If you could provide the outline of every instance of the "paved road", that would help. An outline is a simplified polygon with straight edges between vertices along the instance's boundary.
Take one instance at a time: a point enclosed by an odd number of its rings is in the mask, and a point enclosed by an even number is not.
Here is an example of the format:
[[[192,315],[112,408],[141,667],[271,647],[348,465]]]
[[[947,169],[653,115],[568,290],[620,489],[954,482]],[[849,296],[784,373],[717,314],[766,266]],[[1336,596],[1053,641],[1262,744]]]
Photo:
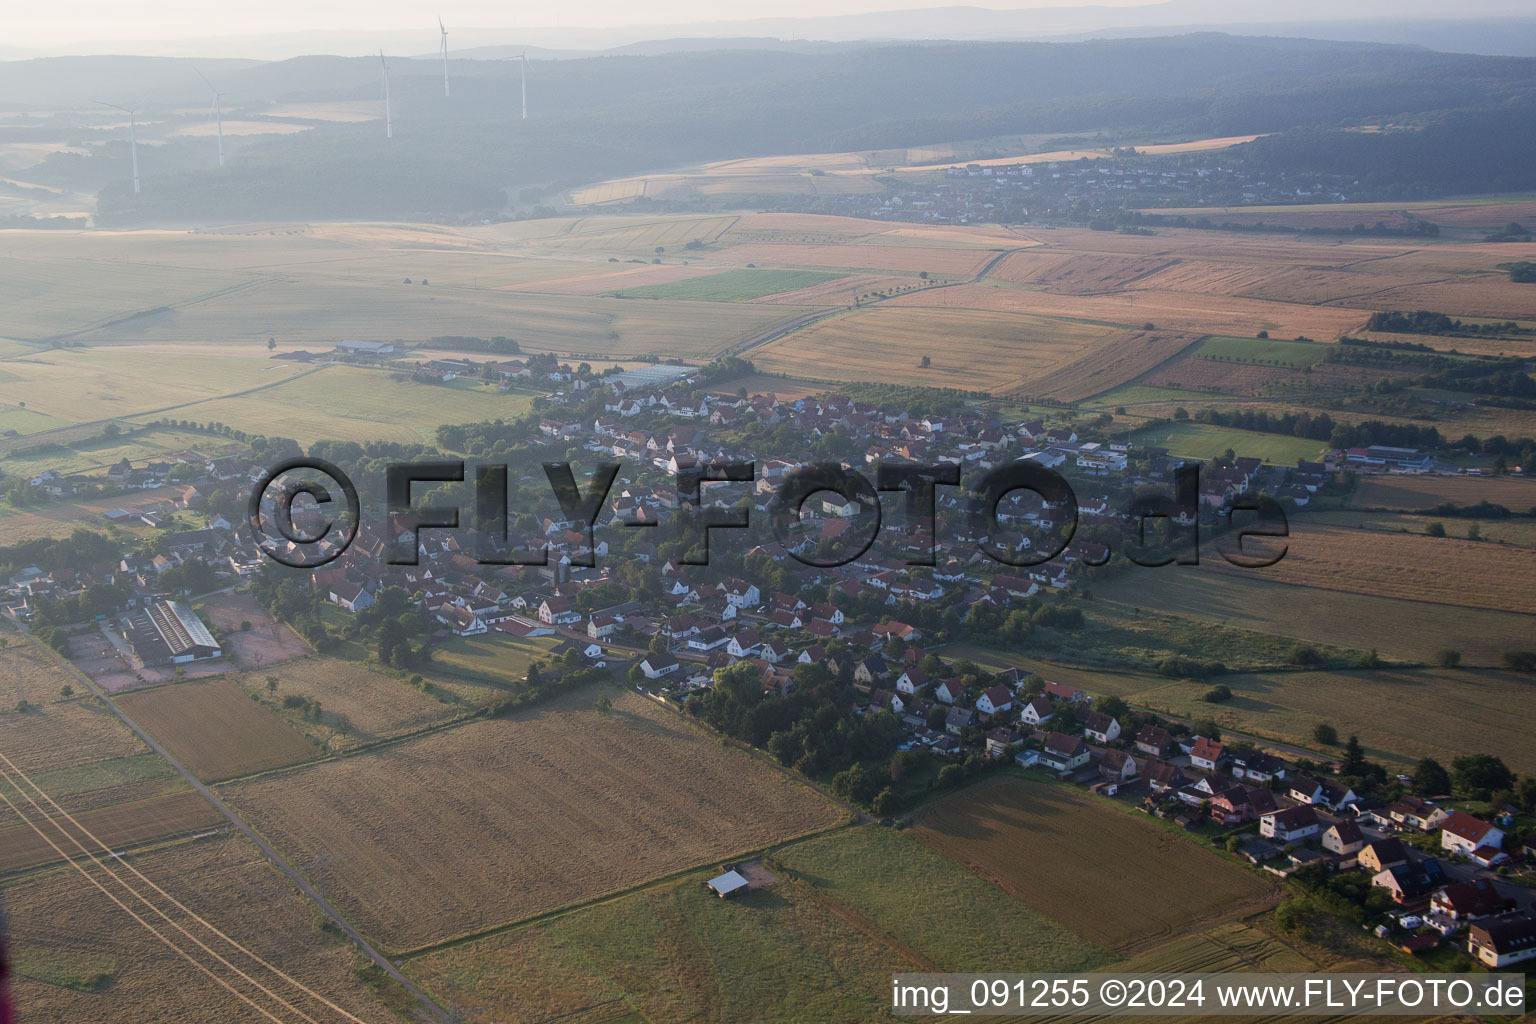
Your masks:
[[[212,791],[170,754],[165,748],[114,704],[110,696],[73,665],[36,639],[24,625],[16,623],[24,636],[99,698],[120,720],[218,810],[242,833],[283,873],[378,966],[415,997],[424,1009],[441,1024],[454,1024],[456,1018],[441,1007],[409,980],[346,921],[311,884]]]

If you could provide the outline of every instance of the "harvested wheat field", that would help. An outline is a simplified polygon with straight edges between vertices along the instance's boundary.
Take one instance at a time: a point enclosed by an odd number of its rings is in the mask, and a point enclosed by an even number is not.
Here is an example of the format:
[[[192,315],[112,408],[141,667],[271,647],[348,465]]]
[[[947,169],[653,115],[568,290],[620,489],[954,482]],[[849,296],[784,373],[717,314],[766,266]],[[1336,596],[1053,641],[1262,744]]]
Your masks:
[[[1028,384],[1048,372],[1067,365],[1117,334],[1112,328],[1045,318],[969,310],[950,311],[894,309],[883,305],[825,320],[752,351],[749,356],[760,370],[828,380],[869,381],[993,392],[1028,390]],[[926,355],[932,363],[925,369],[920,363]]]
[[[1379,649],[1381,656],[1433,663],[1442,649],[1460,649],[1464,666],[1498,666],[1507,648],[1528,648],[1536,629],[1536,616],[1502,611],[1317,588],[1300,588],[1275,580],[1268,569],[1241,570],[1217,568],[1208,557],[1197,567],[1186,567],[1178,571],[1128,574],[1094,590],[1095,599],[1118,608],[1150,608],[1188,618],[1356,650]]]
[[[998,263],[988,275],[989,279],[1019,284],[1032,284],[1055,272],[1064,265],[1077,258],[1076,254],[1043,248],[1034,249],[1011,253]]]
[[[672,283],[721,272],[717,269],[673,266],[646,266],[610,267],[600,270],[559,278],[504,286],[506,290],[528,291],[555,294],[595,296],[629,287],[640,287]]]
[[[93,835],[115,850],[154,840],[187,835],[217,827],[227,819],[198,793],[190,789],[172,790],[153,797],[70,814],[73,820],[60,818],[56,809],[23,782],[21,789],[37,803],[17,801],[23,820],[0,831],[0,873],[7,873],[83,856],[74,838],[95,854],[101,851],[86,835]],[[10,808],[4,808],[7,822],[18,820]],[[14,793],[7,793],[16,802]]]
[[[204,780],[224,779],[271,769],[318,756],[316,747],[274,713],[259,704],[227,678],[164,686],[115,698],[119,708],[166,747],[186,768]]]
[[[1212,717],[1222,727],[1307,747],[1317,745],[1312,731],[1320,721],[1334,725],[1341,735],[1357,734],[1370,759],[1404,765],[1429,756],[1449,765],[1456,757],[1486,751],[1496,753],[1522,776],[1536,767],[1536,746],[1528,740],[1536,723],[1536,685],[1527,674],[1483,669],[1380,668],[1329,672],[1286,671],[1232,674],[1221,677],[1234,696],[1215,707],[1201,699],[1206,687],[1183,681],[1161,681],[1128,697],[1134,704],[1188,718]],[[1433,731],[1422,728],[1426,720],[1440,723]]]
[[[1434,279],[1431,272],[1396,275],[1390,278],[1342,269],[1263,262],[1237,263],[1202,260],[1186,260],[1145,278],[1140,284],[1143,288],[1239,296],[1287,302],[1316,303],[1337,300],[1382,288],[1394,283],[1405,285]]]
[[[1120,386],[1156,368],[1200,340],[1200,335],[1190,333],[1133,331],[1115,334],[1080,358],[1031,382],[1027,388],[1029,395],[1067,401],[1078,401]]]
[[[1216,394],[1250,397],[1263,394],[1277,382],[1296,378],[1300,375],[1294,368],[1223,362],[1189,356],[1184,356],[1161,368],[1142,382],[1148,386],[1181,390],[1207,391]]]
[[[1488,273],[1401,287],[1387,288],[1347,300],[1353,306],[1382,311],[1427,309],[1457,317],[1482,317],[1528,319],[1536,316],[1536,287],[1511,281],[1506,273],[1490,268]]]
[[[987,249],[964,248],[944,248],[919,244],[895,245],[872,244],[820,245],[790,244],[738,244],[722,251],[723,257],[736,266],[747,262],[776,267],[820,267],[871,271],[924,272],[947,275],[968,276],[976,274],[996,253]]]
[[[6,644],[0,651],[0,707],[8,710],[16,708],[22,699],[34,704],[40,704],[60,699],[62,687],[66,685],[78,686],[75,680],[60,668],[41,648],[12,634],[0,632],[0,640]]]
[[[334,658],[312,657],[287,663],[265,673],[257,673],[231,678],[247,692],[275,705],[291,695],[318,702],[322,709],[319,720],[308,719],[296,711],[282,712],[293,726],[338,751],[431,726],[455,717],[459,710],[406,684],[405,680],[379,672],[362,663]],[[267,676],[277,679],[277,690],[268,690]]]
[[[1434,538],[1415,534],[1362,531],[1340,527],[1297,524],[1289,541],[1287,553],[1280,562],[1263,570],[1266,578],[1284,583],[1369,595],[1523,613],[1536,609],[1536,551],[1452,538]]]
[[[1304,336],[1321,341],[1331,341],[1364,325],[1368,313],[1336,307],[1303,305],[1227,296],[1131,289],[1113,294],[1093,295],[1061,295],[1046,291],[994,287],[987,284],[971,284],[919,292],[889,300],[891,305],[990,309],[1119,324],[1129,328],[1152,322],[1157,329],[1251,337],[1263,329],[1276,338]]]
[[[1352,501],[1356,507],[1401,510],[1427,509],[1446,503],[1461,506],[1473,506],[1485,501],[1506,507],[1513,512],[1524,513],[1536,507],[1536,481],[1514,477],[1373,475],[1362,478]]]
[[[494,927],[689,867],[831,826],[844,817],[837,807],[764,763],[713,741],[677,715],[631,693],[618,696],[611,716],[591,709],[596,695],[613,691],[588,689],[506,718],[460,726],[353,757],[225,787],[224,795],[296,864],[326,857],[325,893],[360,928],[393,950],[407,950]]]
[[[1081,295],[1120,291],[1141,280],[1177,264],[1177,260],[1165,255],[1084,254],[1075,256],[1033,279],[1048,290],[1063,294]]]
[[[984,783],[929,807],[917,816],[915,833],[922,842],[997,884],[1001,889],[1087,939],[1121,953],[1167,941],[1200,926],[1249,915],[1274,903],[1278,887],[1155,823],[1067,787],[1005,779]]]
[[[120,887],[100,869],[91,869],[104,885],[213,974],[240,991],[263,1009],[259,1012],[159,940],[75,870],[54,871],[6,889],[16,999],[26,1020],[111,1024],[127,1020],[177,1024],[263,1020],[285,1020],[344,1021],[348,1018],[318,1000],[323,999],[358,1019],[380,1022],[396,1017],[353,973],[358,961],[352,945],[316,928],[313,907],[270,867],[251,842],[226,835],[130,858],[133,866],[168,895],[160,895],[118,863],[112,869],[207,946],[293,1008],[264,995]],[[224,935],[291,978],[296,985],[238,951]],[[217,933],[195,922],[190,915],[197,914]],[[178,911],[172,897],[187,909]]]
[[[0,715],[0,751],[20,770],[29,773],[73,765],[77,766],[142,753],[147,748],[106,709],[90,698],[81,698],[23,712],[8,711]]]

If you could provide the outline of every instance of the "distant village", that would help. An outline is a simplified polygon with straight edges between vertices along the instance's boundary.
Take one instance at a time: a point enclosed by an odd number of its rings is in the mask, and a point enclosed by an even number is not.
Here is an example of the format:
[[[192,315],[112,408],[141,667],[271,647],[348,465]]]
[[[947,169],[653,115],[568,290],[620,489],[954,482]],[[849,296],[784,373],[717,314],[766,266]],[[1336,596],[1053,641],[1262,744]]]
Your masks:
[[[1111,158],[1006,163],[990,159],[926,172],[912,167],[880,176],[883,191],[763,197],[762,201],[804,212],[877,219],[954,224],[1111,220],[1122,210],[1192,207],[1340,203],[1363,199],[1361,183],[1352,178],[1320,174],[1290,175],[1277,169],[1262,170],[1206,157],[1143,156],[1124,148]]]

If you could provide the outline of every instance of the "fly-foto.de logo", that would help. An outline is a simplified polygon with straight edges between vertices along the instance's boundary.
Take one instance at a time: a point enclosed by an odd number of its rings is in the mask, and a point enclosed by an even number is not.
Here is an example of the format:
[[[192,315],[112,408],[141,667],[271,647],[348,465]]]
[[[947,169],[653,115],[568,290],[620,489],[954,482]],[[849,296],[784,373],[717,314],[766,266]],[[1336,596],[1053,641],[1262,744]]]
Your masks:
[[[880,493],[904,494],[903,529],[928,541],[906,557],[909,566],[935,566],[937,544],[960,539],[1000,565],[1034,567],[1062,555],[1078,531],[1080,504],[1064,476],[1035,462],[1023,460],[995,468],[964,488],[956,464],[878,463],[874,479],[838,463],[805,463],[782,474],[771,488],[756,487],[776,543],[801,564],[825,569],[850,563],[871,549],[884,527]],[[342,469],[322,459],[298,457],[271,468],[253,486],[246,509],[252,532],[265,555],[292,568],[316,568],[341,557],[356,539],[364,512],[357,487]],[[1186,463],[1175,471],[1173,494],[1137,494],[1114,517],[1124,528],[1123,552],[1135,564],[1148,567],[1199,563],[1199,465]],[[756,462],[712,461],[680,469],[675,478],[677,509],[666,524],[685,552],[682,564],[707,565],[714,531],[750,531],[756,526],[751,507],[726,507],[704,501],[706,484],[758,485]],[[469,480],[463,460],[398,463],[386,469],[384,511],[390,523],[387,565],[418,565],[422,530],[460,530],[462,505],[417,505],[412,496],[416,485],[457,484]],[[510,527],[508,466],[494,464],[474,466],[473,525],[479,539],[480,564],[537,566],[550,564],[549,543],[517,543]],[[572,566],[595,567],[597,557],[593,533],[624,464],[615,461],[596,465],[583,488],[570,462],[543,462],[543,474],[567,528],[584,539],[567,558]],[[1241,568],[1263,568],[1283,559],[1287,546],[1273,542],[1261,552],[1244,549],[1244,538],[1288,538],[1289,525],[1282,506],[1262,492],[1231,496],[1221,510],[1232,524],[1218,539],[1217,554]],[[816,497],[850,523],[832,553],[801,539],[806,507]],[[962,528],[953,538],[939,536],[940,488],[958,488]],[[660,518],[615,519],[627,528],[661,528]],[[306,524],[299,525],[295,502],[308,498]],[[1148,523],[1162,524],[1161,536],[1148,540]],[[1032,498],[1028,513],[1004,506]],[[1103,565],[1111,550],[1101,543],[1102,552],[1090,564]]]

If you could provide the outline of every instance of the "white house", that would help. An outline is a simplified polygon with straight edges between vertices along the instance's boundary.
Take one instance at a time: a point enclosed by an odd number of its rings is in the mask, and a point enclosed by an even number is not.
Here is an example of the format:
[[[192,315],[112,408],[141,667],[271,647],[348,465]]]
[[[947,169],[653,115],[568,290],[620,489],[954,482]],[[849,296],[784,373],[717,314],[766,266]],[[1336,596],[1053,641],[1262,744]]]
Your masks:
[[[994,685],[986,690],[977,701],[976,708],[981,713],[991,715],[1009,710],[1012,706],[1012,696],[1007,687],[1000,685]]]
[[[673,655],[666,653],[660,654],[649,654],[638,663],[642,672],[647,678],[656,679],[678,672],[680,664]]]
[[[1035,698],[1023,706],[1020,717],[1023,722],[1031,725],[1038,726],[1053,716],[1055,712],[1054,706],[1045,696]]]
[[[1460,811],[1454,811],[1442,824],[1442,848],[1451,852],[1469,856],[1483,846],[1496,850],[1501,849],[1504,836],[1503,831],[1493,825]]]
[[[1115,717],[1102,712],[1093,711],[1087,714],[1084,719],[1085,734],[1100,743],[1108,743],[1118,739],[1121,734],[1121,725]]]
[[[1260,832],[1262,837],[1272,839],[1285,843],[1292,843],[1318,834],[1321,827],[1317,814],[1309,805],[1272,812],[1261,817]]]

